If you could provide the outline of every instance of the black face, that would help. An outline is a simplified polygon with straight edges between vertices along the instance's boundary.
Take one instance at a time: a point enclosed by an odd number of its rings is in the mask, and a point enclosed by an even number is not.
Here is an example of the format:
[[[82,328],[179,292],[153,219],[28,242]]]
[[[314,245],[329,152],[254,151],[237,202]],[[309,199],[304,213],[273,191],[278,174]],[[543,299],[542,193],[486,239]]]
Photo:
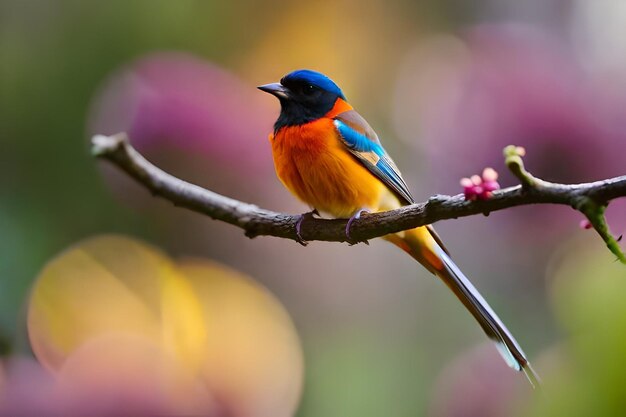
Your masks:
[[[285,126],[299,125],[313,121],[323,116],[331,110],[339,97],[344,97],[340,89],[329,79],[321,74],[306,70],[301,70],[287,75],[281,79],[280,83],[270,84],[258,87],[262,90],[274,95],[281,101],[281,113],[274,126],[275,132]]]

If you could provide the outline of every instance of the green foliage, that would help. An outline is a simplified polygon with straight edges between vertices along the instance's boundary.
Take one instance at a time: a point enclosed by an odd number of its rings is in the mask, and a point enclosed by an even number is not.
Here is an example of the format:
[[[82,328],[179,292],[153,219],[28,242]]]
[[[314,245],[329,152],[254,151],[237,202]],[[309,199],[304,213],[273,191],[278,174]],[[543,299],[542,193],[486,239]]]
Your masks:
[[[622,416],[626,407],[626,397],[624,393],[624,383],[626,372],[626,304],[623,299],[626,292],[626,273],[621,265],[611,261],[610,257],[603,250],[589,251],[582,245],[562,251],[562,259],[555,268],[552,289],[553,306],[558,319],[567,334],[566,339],[546,354],[537,364],[548,371],[544,375],[544,394],[533,406],[528,415],[533,417],[586,416]]]

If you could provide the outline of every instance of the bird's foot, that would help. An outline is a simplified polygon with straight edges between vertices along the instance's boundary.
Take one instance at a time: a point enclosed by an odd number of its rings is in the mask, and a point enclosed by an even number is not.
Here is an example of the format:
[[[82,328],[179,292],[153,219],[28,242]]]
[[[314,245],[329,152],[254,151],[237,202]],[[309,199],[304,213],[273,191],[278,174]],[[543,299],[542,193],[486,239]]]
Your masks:
[[[352,223],[356,220],[360,218],[363,213],[369,213],[369,211],[365,209],[359,209],[348,221],[346,225],[345,232],[346,237],[349,244],[351,246],[359,243],[359,241],[354,240],[351,236],[351,229]],[[368,245],[370,243],[366,240],[362,241],[362,242]]]
[[[312,211],[301,214],[300,214],[296,223],[296,241],[302,245],[303,246],[307,246],[308,242],[303,239],[301,234],[301,230],[302,224],[306,217],[307,218],[313,218],[315,214],[316,215],[320,215],[316,208],[312,210]]]

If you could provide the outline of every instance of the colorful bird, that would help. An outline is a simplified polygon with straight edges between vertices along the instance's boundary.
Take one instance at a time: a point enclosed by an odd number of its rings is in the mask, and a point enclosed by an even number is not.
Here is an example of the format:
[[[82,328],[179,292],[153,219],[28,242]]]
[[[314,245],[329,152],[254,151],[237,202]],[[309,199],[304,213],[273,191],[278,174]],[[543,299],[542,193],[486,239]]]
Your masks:
[[[289,73],[278,82],[257,87],[277,97],[281,105],[281,112],[274,126],[274,132],[269,136],[277,175],[286,188],[316,212],[323,212],[339,218],[349,218],[345,233],[350,242],[350,226],[362,213],[385,211],[415,202],[398,168],[385,150],[373,129],[348,103],[341,89],[327,76],[315,71],[303,69]],[[509,366],[519,371],[523,370],[532,384],[536,385],[539,380],[519,345],[485,300],[455,264],[431,225],[385,236],[383,238],[404,250],[449,287],[474,317],[490,339],[494,341],[499,351]],[[297,232],[300,239],[300,226],[307,215],[302,215],[297,224]]]

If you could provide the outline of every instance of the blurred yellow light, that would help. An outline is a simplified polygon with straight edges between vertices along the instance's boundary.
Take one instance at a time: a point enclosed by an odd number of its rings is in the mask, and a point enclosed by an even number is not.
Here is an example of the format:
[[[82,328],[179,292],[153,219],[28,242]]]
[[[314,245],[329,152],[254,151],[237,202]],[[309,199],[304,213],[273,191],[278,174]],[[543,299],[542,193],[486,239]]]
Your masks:
[[[170,409],[178,413],[196,413],[218,405],[245,416],[287,416],[293,413],[300,397],[303,369],[301,347],[294,327],[285,309],[266,289],[244,275],[215,263],[202,260],[187,260],[177,265],[159,250],[132,239],[118,236],[100,236],[81,242],[52,260],[42,271],[33,288],[28,314],[28,330],[33,350],[39,361],[58,376],[62,392],[94,392],[110,390],[121,394],[126,389],[152,393],[149,398],[159,410]]]

